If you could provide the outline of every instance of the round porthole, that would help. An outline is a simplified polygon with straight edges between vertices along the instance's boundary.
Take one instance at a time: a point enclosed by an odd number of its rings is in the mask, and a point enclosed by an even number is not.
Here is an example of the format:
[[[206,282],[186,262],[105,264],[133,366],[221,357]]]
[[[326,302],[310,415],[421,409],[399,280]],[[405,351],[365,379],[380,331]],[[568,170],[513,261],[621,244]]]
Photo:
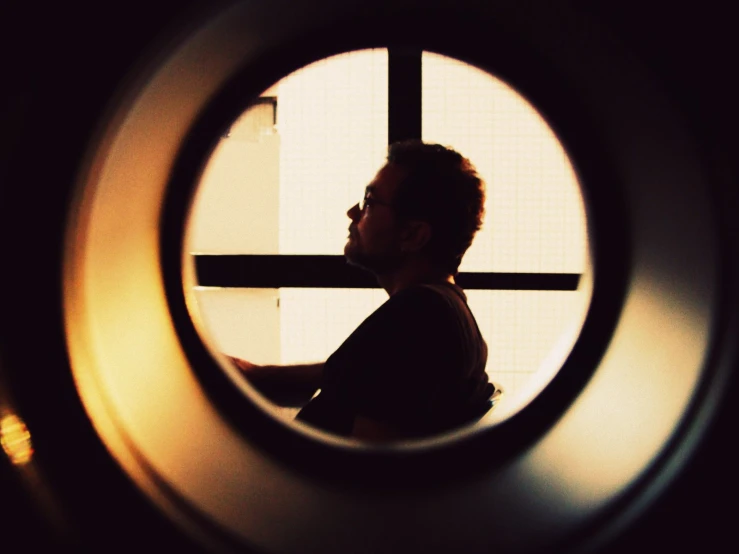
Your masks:
[[[287,76],[261,94],[218,139],[200,179],[188,218],[184,265],[192,277],[184,286],[185,296],[206,342],[215,350],[260,364],[302,364],[324,360],[388,297],[369,272],[355,272],[343,259],[348,210],[358,199],[386,156],[388,137],[408,119],[407,113],[389,110],[390,96],[416,100],[407,108],[421,114],[422,140],[455,147],[473,161],[487,186],[484,221],[462,263],[457,281],[464,290],[488,348],[487,374],[500,391],[478,426],[495,424],[520,411],[557,373],[578,335],[590,300],[590,262],[584,207],[574,168],[561,144],[537,111],[508,85],[474,66],[437,54],[381,48],[346,53],[315,62]],[[417,90],[412,79],[397,79],[388,87],[390,68],[402,64],[416,69]],[[288,403],[272,411],[290,422],[303,403]]]

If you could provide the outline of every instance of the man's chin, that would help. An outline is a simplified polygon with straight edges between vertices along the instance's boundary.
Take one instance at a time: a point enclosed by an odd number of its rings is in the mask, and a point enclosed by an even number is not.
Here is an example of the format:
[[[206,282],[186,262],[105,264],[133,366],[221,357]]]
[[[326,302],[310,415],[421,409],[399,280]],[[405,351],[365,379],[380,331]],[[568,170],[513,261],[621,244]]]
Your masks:
[[[363,257],[357,253],[350,240],[345,246],[344,251],[344,255],[347,263],[352,266],[368,271],[372,271],[365,261],[361,258]]]
[[[345,257],[347,264],[361,269],[370,270],[363,264],[361,260],[357,258],[354,254],[345,250]]]
[[[371,273],[377,276],[385,274],[394,271],[399,266],[398,261],[390,258],[385,259],[373,258],[369,258],[359,255],[354,252],[345,249],[345,258],[348,264]]]

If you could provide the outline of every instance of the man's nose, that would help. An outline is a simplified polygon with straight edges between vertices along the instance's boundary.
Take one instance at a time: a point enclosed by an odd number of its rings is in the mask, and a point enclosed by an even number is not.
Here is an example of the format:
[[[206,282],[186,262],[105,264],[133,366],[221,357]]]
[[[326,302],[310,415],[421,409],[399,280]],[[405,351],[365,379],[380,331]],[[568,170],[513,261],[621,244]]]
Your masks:
[[[359,204],[357,203],[351,207],[347,212],[347,216],[353,221],[358,221],[361,216],[361,212],[359,208]]]

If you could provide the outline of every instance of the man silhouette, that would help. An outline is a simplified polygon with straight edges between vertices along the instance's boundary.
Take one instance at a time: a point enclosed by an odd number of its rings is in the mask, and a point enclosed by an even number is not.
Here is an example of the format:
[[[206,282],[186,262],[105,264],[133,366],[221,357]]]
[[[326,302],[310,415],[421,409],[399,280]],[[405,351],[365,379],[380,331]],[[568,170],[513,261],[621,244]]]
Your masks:
[[[256,388],[273,397],[292,389],[311,393],[320,390],[298,413],[297,419],[329,432],[359,439],[377,441],[420,438],[453,429],[480,417],[488,409],[494,388],[485,372],[487,349],[462,290],[453,282],[460,263],[483,219],[485,187],[469,160],[449,148],[419,141],[404,141],[389,146],[387,161],[367,187],[363,199],[346,212],[351,221],[344,253],[348,262],[373,273],[390,298],[369,316],[324,363],[286,366],[260,366],[231,358]]]

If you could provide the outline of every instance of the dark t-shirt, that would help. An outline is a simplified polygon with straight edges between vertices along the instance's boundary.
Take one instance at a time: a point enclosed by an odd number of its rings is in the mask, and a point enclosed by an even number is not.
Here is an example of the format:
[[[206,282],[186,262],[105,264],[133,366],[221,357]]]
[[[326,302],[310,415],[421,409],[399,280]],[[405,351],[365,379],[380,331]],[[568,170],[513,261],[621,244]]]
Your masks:
[[[351,433],[355,417],[362,416],[390,425],[406,436],[420,437],[452,429],[484,413],[494,389],[486,376],[487,346],[469,309],[463,290],[453,284],[413,286],[394,295],[366,319],[325,362],[320,393],[299,412],[297,419],[334,433],[347,436]]]

